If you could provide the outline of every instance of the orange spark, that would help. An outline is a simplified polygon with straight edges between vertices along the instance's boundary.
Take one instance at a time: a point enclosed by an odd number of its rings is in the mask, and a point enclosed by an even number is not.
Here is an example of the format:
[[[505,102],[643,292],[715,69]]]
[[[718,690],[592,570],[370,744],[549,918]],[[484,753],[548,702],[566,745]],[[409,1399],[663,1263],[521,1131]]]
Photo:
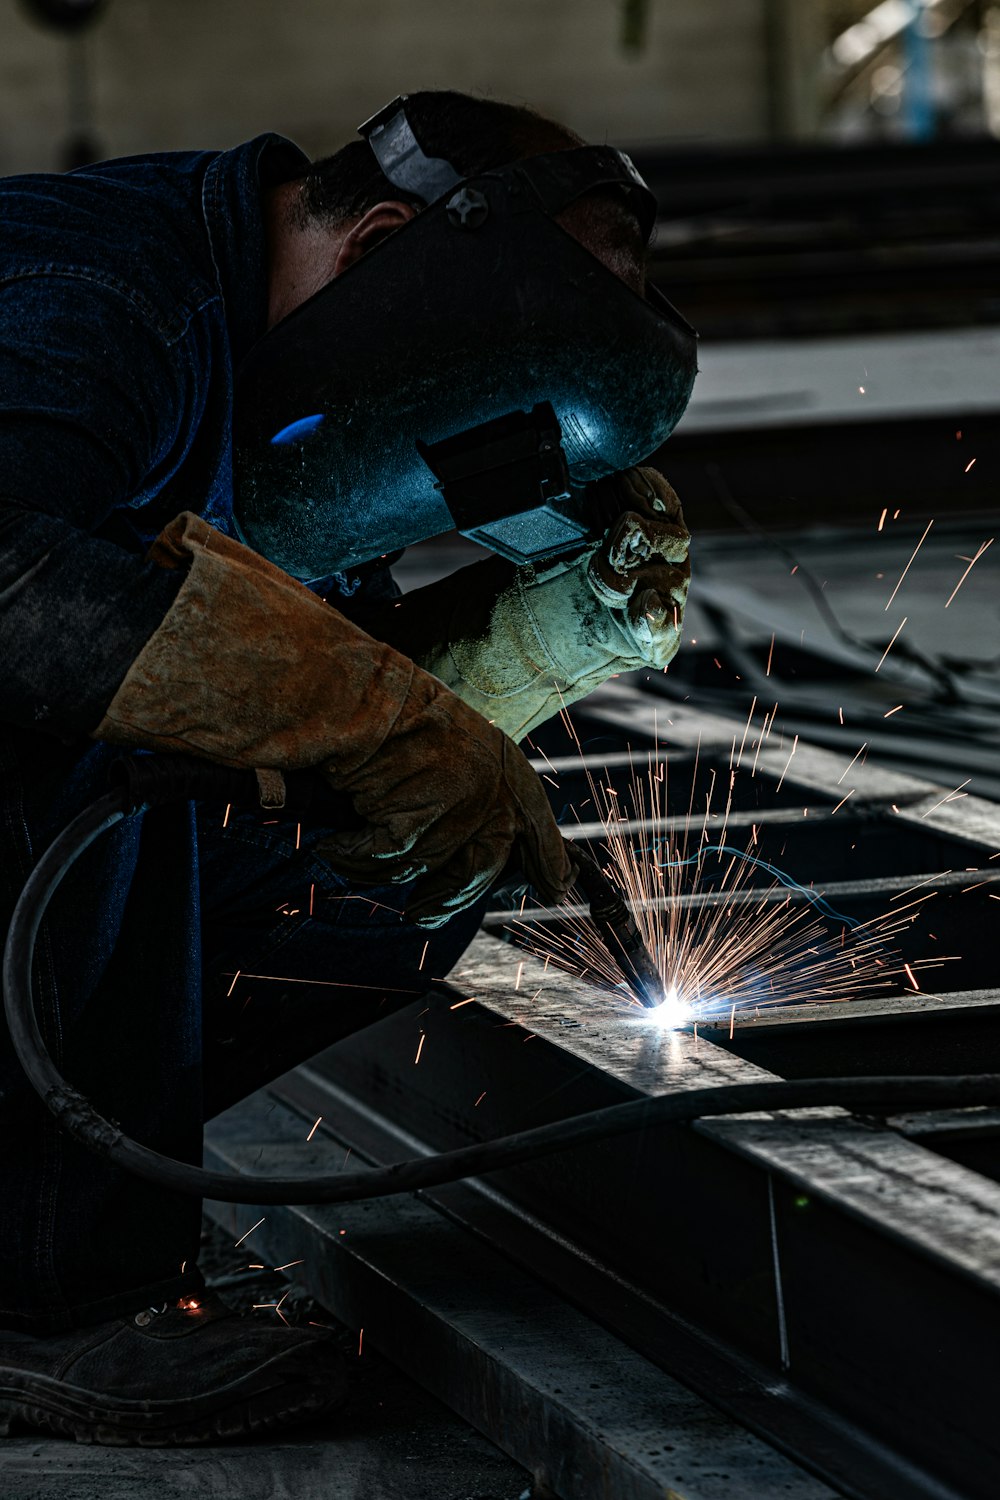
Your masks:
[[[884,608],[887,612],[904,580],[909,569],[917,555],[933,524],[933,520],[929,521],[921,538],[914,550],[899,579],[893,592]]]
[[[415,1066],[419,1063],[422,1051],[426,1037],[426,1033],[421,1032],[421,1034],[415,1058]]]
[[[858,750],[853,757],[851,761],[838,779],[838,785],[842,783],[848,773],[864,750],[868,747],[866,741]]]
[[[775,790],[776,792],[779,791],[796,750],[798,741],[798,733],[794,736],[792,748],[787,761]]]
[[[905,625],[908,617],[903,617],[900,623],[889,642],[875,669],[876,674],[879,671],[901,631]]]
[[[756,707],[757,699],[756,695],[754,695],[743,734],[738,754],[736,758],[736,764],[737,768],[741,764],[743,751],[745,746],[746,740]]]
[[[892,896],[889,901],[894,902],[909,894],[931,881],[942,878],[946,875],[951,873],[951,869],[940,872],[934,872],[907,889]]]
[[[323,1117],[321,1114],[315,1121],[307,1135],[306,1140],[307,1142],[311,1141]]]
[[[955,799],[962,794],[962,789],[970,783],[973,778],[969,777],[951,792],[949,793],[925,812],[922,816],[922,820],[929,816],[931,813],[951,800]]]
[[[387,987],[379,985],[367,985],[354,982],[341,982],[311,978],[306,979],[289,976],[282,976],[266,974],[246,973],[244,977],[288,983],[293,983],[368,990],[373,990],[383,994],[396,993],[400,994],[417,995],[422,993],[418,990]]]
[[[974,565],[985,552],[995,539],[992,538],[982,544],[970,561],[966,569],[946,603],[945,608],[949,606]]]
[[[251,1226],[239,1240],[235,1243],[234,1248],[239,1248],[249,1236],[257,1228],[265,1221],[266,1216],[262,1216],[255,1224]]]

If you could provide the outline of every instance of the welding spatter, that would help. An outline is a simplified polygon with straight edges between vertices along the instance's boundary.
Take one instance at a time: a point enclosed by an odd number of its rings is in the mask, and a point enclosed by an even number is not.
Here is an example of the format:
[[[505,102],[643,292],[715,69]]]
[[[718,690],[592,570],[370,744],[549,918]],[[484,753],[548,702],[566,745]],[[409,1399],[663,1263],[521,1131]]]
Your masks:
[[[576,870],[576,884],[586,896],[594,924],[613,961],[645,1008],[657,1008],[664,1000],[663,982],[631,911],[622,892],[592,857],[574,844],[572,848],[572,857]]]

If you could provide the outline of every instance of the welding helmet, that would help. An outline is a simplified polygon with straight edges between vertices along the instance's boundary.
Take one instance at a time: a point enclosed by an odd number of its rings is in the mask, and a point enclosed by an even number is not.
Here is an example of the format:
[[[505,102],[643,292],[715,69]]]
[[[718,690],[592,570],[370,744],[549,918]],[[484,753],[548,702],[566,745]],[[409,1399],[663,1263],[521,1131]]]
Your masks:
[[[235,520],[241,539],[297,578],[320,578],[453,528],[517,562],[560,556],[581,548],[589,530],[581,493],[589,482],[644,461],[665,441],[686,407],[696,371],[696,335],[656,288],[639,296],[558,225],[553,217],[585,193],[610,187],[627,195],[647,238],[655,219],[655,201],[626,154],[609,147],[585,147],[539,155],[463,178],[445,161],[422,153],[400,99],[360,127],[390,184],[429,205],[266,333],[238,371],[234,420]]]

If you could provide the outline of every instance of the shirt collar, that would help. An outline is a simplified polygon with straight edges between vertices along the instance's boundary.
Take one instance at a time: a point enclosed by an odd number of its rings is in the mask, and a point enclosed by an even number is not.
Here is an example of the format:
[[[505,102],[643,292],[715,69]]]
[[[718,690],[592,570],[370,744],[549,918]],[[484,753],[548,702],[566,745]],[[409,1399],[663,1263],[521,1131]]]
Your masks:
[[[211,248],[215,274],[225,309],[234,363],[238,363],[266,329],[268,312],[268,276],[266,235],[262,197],[268,188],[304,174],[310,159],[291,141],[269,132],[218,155],[208,165],[203,182],[202,207]]]

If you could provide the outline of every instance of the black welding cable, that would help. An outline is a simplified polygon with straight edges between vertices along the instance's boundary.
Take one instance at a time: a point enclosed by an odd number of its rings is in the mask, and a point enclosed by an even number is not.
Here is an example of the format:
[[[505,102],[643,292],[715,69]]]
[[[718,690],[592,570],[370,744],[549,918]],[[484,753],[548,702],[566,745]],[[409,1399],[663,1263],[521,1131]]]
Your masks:
[[[344,1202],[416,1191],[515,1165],[537,1157],[641,1129],[720,1115],[834,1105],[868,1114],[883,1115],[910,1108],[1000,1105],[1000,1075],[837,1078],[768,1082],[714,1087],[631,1101],[445,1153],[336,1175],[269,1179],[210,1171],[166,1157],[131,1140],[63,1079],[48,1052],[35,1016],[31,982],[35,943],[47,905],[70,866],[93,841],[139,807],[126,789],[106,794],[78,815],[43,855],[24,888],[11,921],[3,961],[4,1000],[11,1037],[22,1066],[40,1098],[72,1136],[127,1171],[164,1188],[223,1201],[252,1204],[310,1204]],[[225,771],[206,766],[206,779],[214,775],[216,789],[225,786]],[[174,777],[172,796],[183,795],[182,778]]]

